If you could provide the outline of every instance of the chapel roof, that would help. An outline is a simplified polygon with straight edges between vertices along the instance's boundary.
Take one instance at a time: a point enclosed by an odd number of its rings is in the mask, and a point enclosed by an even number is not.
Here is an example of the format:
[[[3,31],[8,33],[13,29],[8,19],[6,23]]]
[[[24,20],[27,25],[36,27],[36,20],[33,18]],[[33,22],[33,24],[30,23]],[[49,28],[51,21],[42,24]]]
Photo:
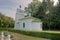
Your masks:
[[[21,20],[32,19],[32,22],[41,22],[41,19],[29,16],[27,17],[25,17],[19,20]]]

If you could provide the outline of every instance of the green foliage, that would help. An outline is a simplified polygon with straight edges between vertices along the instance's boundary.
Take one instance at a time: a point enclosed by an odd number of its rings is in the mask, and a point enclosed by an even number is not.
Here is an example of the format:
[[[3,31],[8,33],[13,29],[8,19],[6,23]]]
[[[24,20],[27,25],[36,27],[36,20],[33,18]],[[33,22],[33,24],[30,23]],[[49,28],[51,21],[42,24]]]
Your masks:
[[[59,1],[58,5],[54,6],[53,3],[54,5],[54,1],[52,0],[43,0],[43,2],[41,2],[37,0],[33,0],[33,2],[32,2],[28,5],[29,6],[27,7],[32,9],[32,16],[38,18],[42,20],[43,24],[43,29],[56,30],[60,29],[60,24],[59,26],[60,22],[60,0]]]
[[[13,29],[14,25],[14,21],[13,18],[6,16],[1,13],[0,14],[0,28],[7,28],[12,27]]]
[[[51,33],[45,32],[39,31],[41,32],[31,31],[27,31],[21,30],[9,29],[0,29],[0,31],[8,31],[18,33],[31,36],[43,38],[47,38],[53,40],[60,40],[60,33]]]

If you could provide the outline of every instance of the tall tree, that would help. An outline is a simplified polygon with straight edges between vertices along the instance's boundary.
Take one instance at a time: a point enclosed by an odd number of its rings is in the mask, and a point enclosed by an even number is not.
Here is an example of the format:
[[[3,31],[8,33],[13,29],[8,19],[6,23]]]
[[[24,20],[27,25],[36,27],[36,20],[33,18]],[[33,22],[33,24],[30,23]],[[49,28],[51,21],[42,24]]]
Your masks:
[[[0,14],[0,28],[8,28],[6,27],[13,28],[14,26],[14,22],[13,18],[6,16],[1,13]]]
[[[52,23],[51,19],[53,12],[52,14],[53,8],[53,1],[49,0],[45,0],[46,4],[45,8],[46,7],[45,15],[46,14],[44,19],[45,19],[46,22],[45,22],[47,25],[50,31],[50,28]]]
[[[56,19],[56,24],[54,25],[58,26],[56,28],[60,29],[60,0],[58,0],[58,4],[56,8],[56,16],[57,14]]]
[[[37,17],[39,13],[37,12],[40,10],[38,10],[40,6],[42,6],[41,2],[37,0],[32,0],[34,1],[30,3],[28,7],[29,8],[33,9],[32,10],[32,15],[33,17]]]
[[[46,28],[50,30],[52,28],[54,27],[55,28],[54,26],[56,26],[58,23],[56,24],[58,18],[58,16],[57,16],[56,7],[55,8],[53,4],[54,4],[53,0],[43,0],[43,2],[40,2],[40,1],[35,0],[29,4],[28,8],[31,8],[33,10],[32,15],[34,17],[40,18],[42,21],[43,22],[43,25],[45,30]],[[58,8],[59,9],[59,8]],[[57,16],[57,17],[56,16]],[[56,25],[55,24],[56,24]]]

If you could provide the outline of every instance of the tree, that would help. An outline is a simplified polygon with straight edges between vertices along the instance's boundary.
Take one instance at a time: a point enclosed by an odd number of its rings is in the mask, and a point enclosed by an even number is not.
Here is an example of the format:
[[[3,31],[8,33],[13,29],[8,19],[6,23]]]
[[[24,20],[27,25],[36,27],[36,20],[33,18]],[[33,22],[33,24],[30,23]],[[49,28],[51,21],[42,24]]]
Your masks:
[[[43,0],[43,2],[41,2],[37,0],[32,0],[34,1],[30,3],[28,7],[29,8],[33,9],[32,10],[32,16],[35,17],[36,17],[42,20],[44,29],[50,29],[48,30],[52,29],[56,29],[60,28],[60,24],[59,26],[60,22],[60,0],[59,1],[58,5],[56,6],[52,5],[54,4],[53,0]]]
[[[56,19],[56,25],[55,23],[56,27],[56,28],[60,29],[60,0],[58,0],[58,5],[56,7],[56,17],[55,21]]]
[[[46,12],[48,12],[46,16],[47,16],[47,25],[50,31],[50,28],[52,24],[51,18],[53,13],[52,14],[53,10],[53,6],[54,8],[53,3],[53,1],[49,0],[46,0],[46,4],[47,4],[46,8]]]
[[[0,14],[0,28],[9,28],[7,27],[12,28],[14,27],[14,22],[13,18],[6,16],[1,13]]]
[[[32,2],[28,5],[29,6],[27,7],[32,9],[32,16],[34,17],[36,17],[39,18],[37,17],[39,13],[37,12],[40,10],[38,10],[40,6],[42,6],[40,1],[36,0],[32,0],[34,1]]]

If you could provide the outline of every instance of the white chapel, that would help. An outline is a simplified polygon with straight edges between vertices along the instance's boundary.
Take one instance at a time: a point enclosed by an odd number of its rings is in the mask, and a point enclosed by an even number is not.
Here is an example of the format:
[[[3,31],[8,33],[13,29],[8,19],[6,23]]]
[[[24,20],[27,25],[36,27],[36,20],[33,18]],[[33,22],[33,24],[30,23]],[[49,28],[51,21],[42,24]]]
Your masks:
[[[40,19],[32,17],[30,13],[24,12],[24,9],[23,11],[21,7],[19,8],[17,8],[17,10],[15,20],[15,25],[14,29],[27,30],[42,30],[42,23]],[[25,14],[28,14],[30,16],[25,16]]]

